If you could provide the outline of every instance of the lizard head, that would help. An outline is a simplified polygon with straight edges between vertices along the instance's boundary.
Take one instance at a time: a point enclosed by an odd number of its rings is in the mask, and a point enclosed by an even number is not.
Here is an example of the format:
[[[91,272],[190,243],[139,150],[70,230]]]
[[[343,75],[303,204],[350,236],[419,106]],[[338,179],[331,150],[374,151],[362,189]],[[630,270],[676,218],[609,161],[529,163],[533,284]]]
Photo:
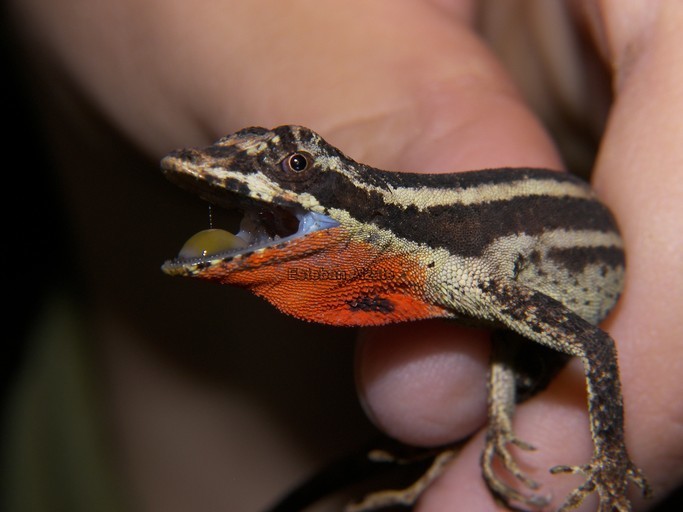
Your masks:
[[[343,222],[339,215],[345,210],[345,183],[361,164],[352,161],[309,129],[297,126],[282,126],[271,130],[258,127],[244,129],[222,138],[209,147],[201,149],[191,148],[174,151],[163,159],[161,165],[163,172],[172,182],[196,194],[213,205],[242,211],[244,215],[239,232],[233,235],[223,230],[213,229],[200,232],[189,240],[175,259],[167,262],[162,269],[171,274],[186,273],[190,268],[204,267],[218,260],[225,261],[257,251],[265,252],[272,246],[280,247],[318,231],[337,227]]]

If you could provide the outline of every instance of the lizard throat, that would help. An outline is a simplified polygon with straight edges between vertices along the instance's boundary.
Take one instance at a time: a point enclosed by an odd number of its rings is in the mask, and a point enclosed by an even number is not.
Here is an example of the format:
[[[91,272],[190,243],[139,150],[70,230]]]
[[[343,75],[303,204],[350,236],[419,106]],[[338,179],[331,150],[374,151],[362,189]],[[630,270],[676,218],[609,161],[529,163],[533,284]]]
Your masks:
[[[234,234],[226,230],[214,228],[200,231],[188,239],[180,250],[177,257],[166,262],[162,268],[166,273],[175,274],[184,268],[209,265],[216,260],[224,261],[276,245],[280,246],[294,240],[302,238],[314,232],[338,226],[338,222],[328,216],[296,206],[289,207],[255,203],[241,209],[243,216],[238,231]]]

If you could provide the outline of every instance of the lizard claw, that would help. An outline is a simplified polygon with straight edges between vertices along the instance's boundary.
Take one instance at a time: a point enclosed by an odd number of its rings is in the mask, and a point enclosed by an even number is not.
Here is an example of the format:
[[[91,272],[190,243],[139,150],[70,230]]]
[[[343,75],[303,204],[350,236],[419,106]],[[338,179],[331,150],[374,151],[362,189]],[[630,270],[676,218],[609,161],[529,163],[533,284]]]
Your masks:
[[[557,512],[567,512],[579,506],[586,497],[593,492],[597,492],[599,497],[599,505],[598,512],[628,512],[632,510],[630,501],[626,498],[626,489],[630,480],[641,488],[644,496],[648,498],[651,494],[650,487],[639,468],[629,461],[613,461],[609,463],[602,459],[598,460],[594,459],[590,464],[579,466],[556,466],[550,469],[551,474],[565,473],[584,474],[587,478],[585,483],[571,492]]]
[[[541,486],[523,472],[508,449],[509,444],[526,451],[536,450],[534,446],[519,439],[508,429],[503,428],[490,430],[486,441],[486,445],[481,458],[483,476],[492,492],[509,507],[512,502],[522,503],[531,507],[540,508],[551,502],[549,497],[534,494],[526,495],[504,482],[496,473],[493,467],[494,460],[498,458],[505,469],[528,488],[535,490]]]

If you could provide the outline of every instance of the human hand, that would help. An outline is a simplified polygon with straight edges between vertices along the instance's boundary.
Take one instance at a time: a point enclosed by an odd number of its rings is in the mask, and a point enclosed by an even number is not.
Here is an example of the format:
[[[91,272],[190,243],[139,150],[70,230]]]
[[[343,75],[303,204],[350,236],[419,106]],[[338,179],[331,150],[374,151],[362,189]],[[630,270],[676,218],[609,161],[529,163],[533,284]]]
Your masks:
[[[451,171],[504,166],[561,167],[552,142],[522,99],[513,82],[474,32],[475,7],[472,2],[288,2],[196,3],[111,2],[104,17],[77,0],[69,17],[51,24],[50,5],[35,10],[39,35],[51,40],[66,69],[110,118],[151,154],[160,155],[175,147],[205,143],[244,126],[295,123],[310,126],[356,159],[391,170]],[[674,173],[679,157],[676,115],[683,108],[676,93],[678,35],[671,27],[681,18],[675,6],[629,8],[605,3],[602,18],[591,18],[608,61],[616,64],[616,95],[595,172],[595,187],[617,216],[626,240],[629,267],[627,289],[617,310],[606,325],[618,343],[626,408],[627,441],[633,458],[645,471],[659,496],[680,482],[682,408],[676,406],[682,385],[676,371],[681,327],[675,313],[681,302],[680,239],[673,219],[680,218],[680,181]],[[434,445],[473,433],[485,420],[486,334],[434,322],[367,332],[359,350],[359,389],[370,415],[380,427],[403,441]],[[582,370],[574,363],[545,392],[520,408],[514,423],[519,437],[539,447],[537,452],[522,456],[531,476],[553,491],[555,505],[581,480],[547,475],[553,464],[587,461],[590,455]],[[483,438],[478,434],[421,503],[422,511],[440,510],[453,504],[466,510],[489,510],[495,506],[481,479],[478,460]],[[29,0],[20,9],[31,10]]]

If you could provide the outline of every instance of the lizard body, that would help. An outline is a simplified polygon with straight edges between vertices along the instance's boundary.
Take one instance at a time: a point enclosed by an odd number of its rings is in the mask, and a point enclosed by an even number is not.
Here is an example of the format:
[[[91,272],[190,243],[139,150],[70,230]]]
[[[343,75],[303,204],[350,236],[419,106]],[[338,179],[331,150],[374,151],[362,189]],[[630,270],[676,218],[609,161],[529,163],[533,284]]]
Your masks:
[[[554,472],[585,473],[586,483],[569,496],[560,510],[570,510],[595,490],[600,496],[600,512],[631,510],[625,494],[629,480],[649,490],[640,470],[631,462],[624,443],[622,402],[614,341],[595,325],[614,307],[621,290],[625,265],[622,242],[613,218],[585,183],[571,175],[542,169],[512,168],[446,174],[390,173],[355,162],[307,128],[286,125],[273,130],[251,127],[224,138],[207,148],[178,150],[165,158],[161,164],[168,178],[216,205],[245,210],[238,245],[220,245],[207,252],[201,245],[181,251],[181,257],[166,262],[162,268],[168,274],[194,277],[247,288],[289,314],[305,320],[344,326],[362,326],[440,317],[505,329],[558,351],[581,358],[585,368],[594,456],[586,466],[553,468]],[[515,370],[503,350],[494,350],[489,381],[489,428],[482,464],[484,477],[492,491],[507,504],[544,505],[543,497],[521,493],[501,480],[491,467],[495,457],[526,486],[537,487],[516,465],[508,450],[508,444],[530,447],[513,436],[510,422],[515,400]]]

